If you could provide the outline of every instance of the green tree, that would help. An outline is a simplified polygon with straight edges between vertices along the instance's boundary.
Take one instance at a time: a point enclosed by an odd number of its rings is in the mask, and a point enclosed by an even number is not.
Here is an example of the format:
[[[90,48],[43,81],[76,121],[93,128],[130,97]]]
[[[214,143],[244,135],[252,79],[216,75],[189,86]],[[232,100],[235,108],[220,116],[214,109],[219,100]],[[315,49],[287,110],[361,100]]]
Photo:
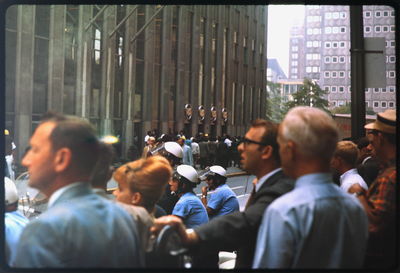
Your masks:
[[[282,98],[281,93],[281,86],[280,84],[268,81],[267,84],[268,95],[267,97],[266,118],[274,122],[279,123],[282,121],[284,116],[286,112],[284,107]]]
[[[293,100],[289,101],[285,105],[286,109],[288,110],[291,108],[298,106],[310,106],[314,107],[319,108],[329,113],[328,106],[329,104],[327,100],[322,97],[327,94],[327,91],[321,89],[319,85],[315,82],[307,78],[304,78],[303,84],[296,93],[293,94]]]

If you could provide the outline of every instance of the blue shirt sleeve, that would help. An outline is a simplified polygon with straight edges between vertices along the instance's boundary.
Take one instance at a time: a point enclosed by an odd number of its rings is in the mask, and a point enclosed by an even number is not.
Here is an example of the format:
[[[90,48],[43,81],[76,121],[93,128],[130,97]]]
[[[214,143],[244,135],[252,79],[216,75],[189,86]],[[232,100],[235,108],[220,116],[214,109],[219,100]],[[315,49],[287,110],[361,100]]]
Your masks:
[[[256,249],[253,264],[253,268],[290,268],[293,262],[293,252],[295,248],[293,233],[289,222],[285,220],[284,216],[282,216],[278,209],[275,209],[272,205],[265,210],[262,222],[258,232]]]
[[[210,197],[206,205],[212,209],[217,211],[221,209],[223,202],[224,199],[222,195],[221,197],[221,191],[216,190],[216,191],[209,195]]]
[[[172,212],[172,214],[180,217],[184,219],[186,219],[189,214],[189,208],[185,201],[183,200],[181,200],[177,202]]]

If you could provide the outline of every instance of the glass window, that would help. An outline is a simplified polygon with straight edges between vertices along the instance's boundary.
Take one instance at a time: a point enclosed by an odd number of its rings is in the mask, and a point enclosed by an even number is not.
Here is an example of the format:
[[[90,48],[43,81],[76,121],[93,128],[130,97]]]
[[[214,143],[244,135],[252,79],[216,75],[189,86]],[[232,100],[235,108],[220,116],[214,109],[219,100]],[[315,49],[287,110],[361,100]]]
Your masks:
[[[388,89],[389,87],[389,92],[393,93],[393,91],[394,93],[396,89],[395,86],[389,86]]]
[[[331,88],[331,92],[335,93],[337,90],[337,86],[332,86]]]
[[[390,32],[394,32],[395,30],[395,25],[391,25],[390,28]]]
[[[387,106],[387,102],[383,101],[381,103],[381,107],[384,108],[388,107]]]
[[[344,78],[345,76],[345,72],[343,71],[339,71],[339,76],[340,78]]]
[[[337,78],[337,72],[336,71],[333,71],[331,72],[332,78]]]
[[[344,63],[345,61],[345,57],[344,56],[340,56],[339,59],[339,60],[340,63]]]
[[[375,32],[377,32],[377,33],[381,32],[381,26],[375,26]]]
[[[375,17],[377,17],[377,18],[381,17],[381,11],[375,11]]]
[[[366,33],[370,33],[371,31],[371,27],[369,26],[365,26],[364,29],[365,34]]]
[[[338,62],[338,58],[336,56],[332,56],[332,63],[337,63]]]
[[[332,42],[332,46],[333,48],[337,48],[338,47],[338,43],[336,42]]]
[[[339,86],[338,89],[339,92],[342,93],[344,92],[344,86]]]
[[[341,33],[345,33],[346,31],[346,27],[340,27],[340,31]]]
[[[389,71],[389,78],[395,78],[395,71]]]
[[[345,42],[340,42],[339,45],[340,48],[344,48],[345,46]]]
[[[379,93],[379,88],[374,88],[373,91],[374,89],[374,93]]]
[[[390,108],[394,108],[395,105],[394,102],[389,102],[389,106]]]
[[[382,29],[383,32],[388,32],[389,31],[389,27],[387,26],[383,26]]]
[[[325,64],[326,63],[330,63],[331,59],[331,57],[330,56],[326,56],[324,59]]]
[[[370,11],[366,11],[365,14],[366,19],[367,18],[371,17],[371,12]]]
[[[373,104],[373,105],[374,108],[378,108],[379,106],[379,102],[378,101],[374,101]]]
[[[329,71],[325,71],[324,74],[325,79],[326,78],[330,78],[330,72]]]
[[[389,16],[389,12],[387,11],[383,11],[383,15],[384,17],[388,17]]]
[[[330,48],[331,46],[331,42],[325,42],[325,48]]]

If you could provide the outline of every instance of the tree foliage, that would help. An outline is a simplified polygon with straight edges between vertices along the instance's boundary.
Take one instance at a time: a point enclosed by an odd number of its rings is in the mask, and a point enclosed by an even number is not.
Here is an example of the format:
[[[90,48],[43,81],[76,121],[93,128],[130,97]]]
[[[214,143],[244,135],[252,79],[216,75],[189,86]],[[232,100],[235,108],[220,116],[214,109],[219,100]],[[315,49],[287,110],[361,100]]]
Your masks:
[[[287,110],[294,107],[299,106],[310,106],[314,107],[319,108],[329,113],[328,107],[329,103],[324,97],[327,93],[327,91],[321,89],[319,85],[315,82],[307,78],[304,78],[303,84],[296,93],[293,94],[293,100],[286,102],[285,106]]]
[[[268,81],[267,83],[268,95],[267,100],[266,115],[267,119],[268,119],[274,122],[279,123],[282,121],[284,116],[286,112],[284,107],[282,98],[281,93],[281,86],[280,84]]]

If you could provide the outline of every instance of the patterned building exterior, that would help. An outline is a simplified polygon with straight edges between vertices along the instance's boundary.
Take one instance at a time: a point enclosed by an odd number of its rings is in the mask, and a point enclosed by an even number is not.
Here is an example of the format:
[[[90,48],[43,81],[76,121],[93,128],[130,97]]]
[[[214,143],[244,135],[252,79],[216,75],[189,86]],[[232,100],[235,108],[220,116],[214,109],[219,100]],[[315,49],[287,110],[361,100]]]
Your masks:
[[[7,8],[5,29],[6,83],[6,128],[10,130],[18,147],[17,159],[21,157],[30,137],[42,114],[50,109],[83,117],[91,121],[101,133],[119,135],[122,140],[122,155],[135,140],[140,148],[147,130],[157,129],[161,133],[173,133],[182,130],[189,136],[202,132],[220,136],[225,132],[232,135],[243,135],[251,119],[265,117],[266,69],[266,40],[267,10],[266,6],[201,5],[197,6],[155,5],[15,5]]]
[[[320,86],[328,91],[328,100],[332,108],[349,103],[351,99],[350,88],[351,81],[350,76],[350,29],[349,6],[324,6],[305,6],[305,17],[303,26],[297,26],[292,32],[290,49],[289,78],[294,79],[302,79],[306,77],[316,80]],[[377,113],[389,108],[395,108],[396,79],[395,66],[396,59],[395,54],[395,10],[389,6],[363,6],[364,37],[385,37],[386,71],[386,86],[379,88],[365,88],[366,107],[372,108]],[[299,52],[304,45],[304,53]]]

